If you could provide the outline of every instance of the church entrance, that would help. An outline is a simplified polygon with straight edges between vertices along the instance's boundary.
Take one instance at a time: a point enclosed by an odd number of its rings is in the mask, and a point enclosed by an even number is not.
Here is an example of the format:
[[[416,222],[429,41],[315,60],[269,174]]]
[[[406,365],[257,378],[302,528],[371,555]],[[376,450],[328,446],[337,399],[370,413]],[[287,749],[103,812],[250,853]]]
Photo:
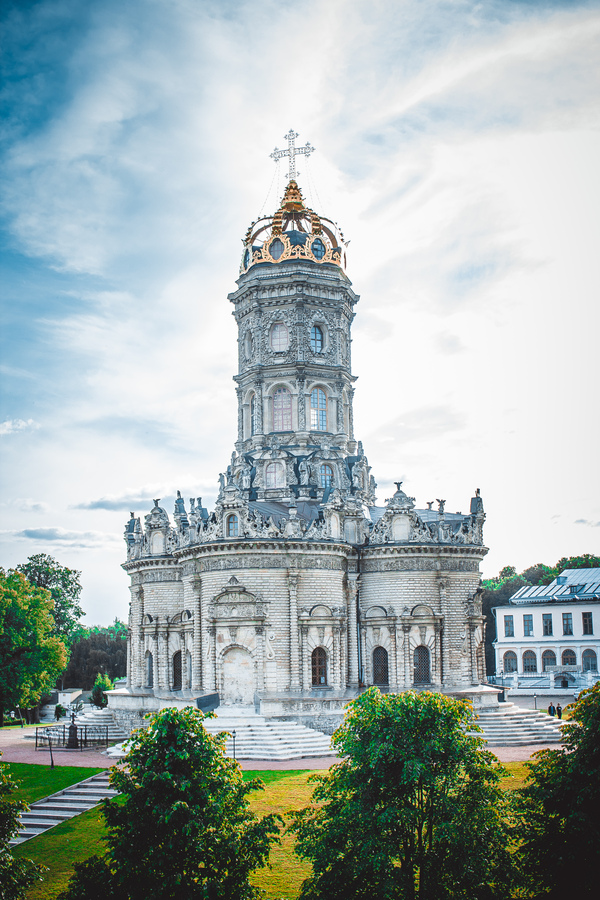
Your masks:
[[[227,705],[235,704],[240,705],[252,705],[254,701],[255,685],[255,671],[254,662],[249,652],[241,647],[233,647],[224,653],[223,662],[223,679],[221,692],[221,703]]]

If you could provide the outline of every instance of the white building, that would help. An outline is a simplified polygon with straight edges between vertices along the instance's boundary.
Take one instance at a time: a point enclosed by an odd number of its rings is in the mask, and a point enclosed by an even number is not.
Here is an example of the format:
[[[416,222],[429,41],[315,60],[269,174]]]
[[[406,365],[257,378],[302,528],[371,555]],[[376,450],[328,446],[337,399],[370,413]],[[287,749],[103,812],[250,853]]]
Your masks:
[[[496,672],[515,687],[538,689],[580,689],[598,680],[598,660],[600,653],[600,568],[592,569],[568,569],[548,585],[521,588],[511,599],[509,605],[494,607],[493,612],[496,619],[497,638],[494,643],[496,656]]]
[[[192,702],[201,694],[218,691],[223,705],[254,704],[263,716],[290,718],[329,732],[340,722],[345,704],[368,684],[394,691],[415,687],[472,696],[477,703],[496,701],[496,692],[485,687],[479,563],[487,552],[483,542],[484,506],[478,490],[465,513],[447,511],[443,499],[419,509],[400,487],[384,505],[376,505],[374,477],[353,425],[354,376],[351,370],[351,324],[358,299],[345,272],[346,244],[335,224],[306,207],[296,181],[291,180],[277,212],[252,224],[245,238],[237,290],[229,296],[238,328],[238,438],[231,461],[220,478],[220,492],[214,510],[205,509],[200,498],[176,500],[173,522],[158,501],[143,520],[132,513],[126,527],[127,559],[123,566],[131,578],[127,689],[110,694],[110,706],[119,722],[132,728],[145,710]]]

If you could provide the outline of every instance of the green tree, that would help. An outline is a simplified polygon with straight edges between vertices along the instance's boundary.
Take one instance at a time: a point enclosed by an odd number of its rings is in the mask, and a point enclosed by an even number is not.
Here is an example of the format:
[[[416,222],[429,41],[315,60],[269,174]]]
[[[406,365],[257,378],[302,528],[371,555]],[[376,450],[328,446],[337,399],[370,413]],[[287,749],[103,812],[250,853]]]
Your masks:
[[[41,873],[45,868],[35,864],[30,860],[15,860],[10,851],[9,843],[11,839],[18,831],[20,814],[28,808],[27,804],[22,801],[10,799],[10,794],[17,790],[17,785],[11,778],[9,767],[5,764],[0,763],[0,900],[20,900],[25,897],[27,890],[32,884],[41,879]]]
[[[49,591],[54,602],[52,614],[54,619],[54,633],[69,645],[76,635],[80,618],[85,615],[80,605],[79,600],[82,588],[80,582],[80,572],[60,565],[54,558],[46,554],[38,554],[29,557],[26,563],[17,566],[17,570],[24,574],[31,584]]]
[[[109,677],[103,673],[98,673],[91,692],[91,701],[93,705],[103,708],[107,706],[108,700],[105,692],[108,691],[113,690],[113,685]]]
[[[598,897],[598,873],[600,869],[600,681],[592,688],[582,692],[577,702],[568,707],[571,717],[563,728],[563,746],[559,749],[538,751],[528,765],[529,771],[528,781],[521,793],[523,870],[529,874],[533,897],[546,897],[550,900],[563,900],[566,895],[581,898]]]
[[[104,628],[97,626],[81,629],[81,637],[77,638],[71,645],[68,665],[62,677],[62,681],[65,687],[79,687],[86,691],[92,689],[97,672],[103,671],[113,680],[126,674],[127,644],[127,628],[121,629],[122,624],[115,620],[115,624]]]
[[[0,728],[3,724],[4,711],[14,707],[31,707],[37,704],[41,695],[52,688],[58,675],[66,665],[67,653],[64,643],[53,633],[52,600],[49,592],[34,586],[18,571],[0,569]]]
[[[315,776],[314,805],[296,813],[291,828],[297,835],[296,853],[313,863],[313,875],[303,883],[301,900],[348,900],[406,898],[425,900],[501,898],[510,896],[511,861],[508,800],[498,786],[501,769],[481,738],[468,733],[475,725],[470,703],[427,692],[382,695],[377,688],[371,688],[350,704],[344,724],[334,733],[332,744],[343,759],[323,775]]]
[[[249,810],[247,795],[263,786],[259,780],[244,782],[239,765],[224,756],[225,734],[210,736],[202,725],[204,715],[199,711],[189,707],[182,710],[166,709],[151,717],[149,727],[133,733],[125,768],[112,769],[111,784],[121,793],[118,801],[104,801],[103,810],[108,830],[108,852],[103,858],[93,857],[78,867],[67,891],[59,895],[62,900],[103,900],[113,897],[134,900],[249,900],[261,893],[249,883],[249,877],[254,870],[266,863],[271,845],[277,838],[279,817],[271,814],[259,819]]]

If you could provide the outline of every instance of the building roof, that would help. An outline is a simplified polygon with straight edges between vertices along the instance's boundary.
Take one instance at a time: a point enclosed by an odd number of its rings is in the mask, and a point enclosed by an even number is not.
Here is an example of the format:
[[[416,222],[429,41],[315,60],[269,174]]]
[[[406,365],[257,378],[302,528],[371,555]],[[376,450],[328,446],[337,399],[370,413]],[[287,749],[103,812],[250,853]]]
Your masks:
[[[554,601],[565,602],[600,600],[600,568],[566,569],[548,585],[522,587],[510,600],[511,604],[546,603]]]

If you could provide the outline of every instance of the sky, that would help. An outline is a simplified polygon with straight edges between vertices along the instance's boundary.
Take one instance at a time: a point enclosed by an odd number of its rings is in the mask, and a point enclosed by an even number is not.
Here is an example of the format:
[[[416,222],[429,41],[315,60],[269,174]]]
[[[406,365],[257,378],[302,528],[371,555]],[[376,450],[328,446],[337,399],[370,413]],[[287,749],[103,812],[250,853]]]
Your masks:
[[[237,332],[226,295],[235,289],[245,230],[258,215],[277,209],[287,170],[268,157],[291,127],[317,149],[309,160],[299,159],[299,182],[309,205],[339,223],[349,244],[347,272],[360,298],[352,331],[356,437],[362,441],[384,503],[398,478],[419,507],[443,497],[448,511],[466,511],[475,489],[480,487],[486,510],[484,576],[600,549],[598,314],[600,279],[600,2],[512,0],[305,0],[301,3],[211,0],[2,1],[3,50],[0,98],[0,255],[2,284],[0,562],[6,569],[40,552],[81,571],[87,625],[127,618],[129,596],[122,531],[130,510],[144,516],[156,496],[171,514],[176,489],[212,507],[236,437]]]

